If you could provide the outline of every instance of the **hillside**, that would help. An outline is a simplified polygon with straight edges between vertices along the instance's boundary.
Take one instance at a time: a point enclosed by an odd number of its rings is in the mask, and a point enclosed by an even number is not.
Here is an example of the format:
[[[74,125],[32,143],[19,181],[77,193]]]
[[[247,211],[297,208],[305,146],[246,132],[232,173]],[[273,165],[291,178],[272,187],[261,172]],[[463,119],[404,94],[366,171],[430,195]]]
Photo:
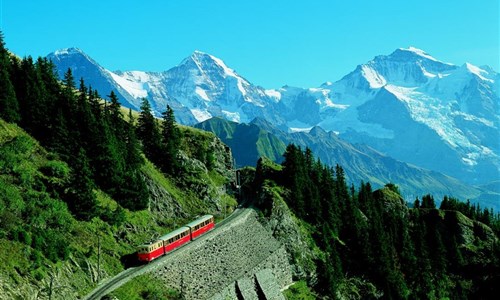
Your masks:
[[[285,154],[285,159],[281,165],[277,165],[266,159],[260,160],[255,171],[245,173],[244,187],[247,193],[254,193],[257,206],[262,210],[264,223],[273,231],[274,236],[286,245],[296,268],[296,276],[302,281],[289,291],[291,297],[303,298],[304,294],[317,298],[327,296],[332,299],[488,299],[499,292],[500,256],[500,215],[453,199],[445,198],[440,208],[436,208],[433,196],[427,195],[416,201],[410,209],[402,198],[396,185],[389,184],[378,190],[372,190],[370,183],[362,184],[359,190],[350,190],[345,180],[343,169],[338,165],[334,170],[313,161],[309,152],[290,145]],[[303,282],[307,283],[311,290],[304,288]]]
[[[278,162],[281,161],[287,142],[280,139],[272,133],[252,123],[246,124],[241,124],[229,121],[219,118],[212,118],[212,119],[196,124],[195,127],[214,133],[226,144],[231,148],[237,166],[241,167],[254,165],[261,156],[264,156]]]
[[[224,172],[209,173],[196,158],[189,158],[189,164],[198,166],[193,168],[199,183],[209,188],[197,191],[195,183],[191,182],[190,188],[184,188],[177,182],[165,176],[148,161],[142,169],[150,192],[148,209],[136,211],[125,210],[107,194],[98,189],[94,190],[101,215],[88,221],[78,221],[71,213],[61,196],[67,188],[72,171],[68,165],[46,150],[35,140],[18,127],[0,120],[0,213],[1,217],[0,230],[1,275],[0,282],[1,299],[27,298],[34,294],[46,298],[50,292],[49,286],[52,280],[55,299],[65,299],[83,296],[99,282],[123,270],[138,245],[156,235],[165,233],[192,219],[193,214],[211,213],[217,216],[222,214],[221,206],[227,205],[229,211],[237,202],[223,192],[225,183],[230,180],[224,160],[232,161],[228,152],[218,153],[216,163]],[[185,129],[185,136],[193,136],[189,143],[201,148],[225,149],[212,135],[191,129]],[[98,253],[101,263],[98,267]]]

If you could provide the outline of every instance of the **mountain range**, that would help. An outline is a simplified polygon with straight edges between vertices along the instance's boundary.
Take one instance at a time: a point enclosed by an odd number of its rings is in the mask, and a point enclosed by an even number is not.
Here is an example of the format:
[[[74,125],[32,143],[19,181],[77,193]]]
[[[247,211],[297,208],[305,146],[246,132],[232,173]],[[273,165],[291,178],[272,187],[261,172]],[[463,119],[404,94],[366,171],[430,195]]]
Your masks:
[[[492,186],[473,187],[444,174],[399,161],[363,144],[352,144],[343,140],[331,131],[327,132],[317,125],[309,131],[287,132],[277,128],[265,120],[258,118],[249,123],[238,123],[215,117],[194,125],[198,128],[215,133],[226,144],[232,149],[234,159],[237,167],[255,165],[260,156],[265,156],[277,162],[281,162],[287,145],[292,143],[304,149],[308,146],[319,160],[329,166],[341,165],[349,182],[358,185],[361,181],[370,182],[374,188],[379,188],[390,182],[397,182],[405,199],[413,201],[417,197],[430,193],[434,195],[438,201],[446,195],[480,202],[482,206],[500,209],[498,199],[500,192],[498,187]]]
[[[500,167],[500,155],[499,74],[487,66],[479,67],[466,63],[460,66],[440,61],[422,50],[412,47],[398,49],[388,55],[381,55],[366,63],[358,66],[351,72],[336,82],[327,82],[315,88],[304,88],[285,86],[278,89],[266,89],[250,82],[213,55],[196,51],[176,66],[164,72],[124,71],[109,71],[77,48],[62,49],[48,55],[55,65],[60,76],[70,67],[73,71],[75,78],[83,77],[87,83],[104,95],[114,89],[124,106],[139,109],[142,97],[149,99],[153,109],[158,116],[168,104],[174,108],[177,120],[182,124],[191,125],[216,117],[239,123],[249,123],[256,118],[264,120],[275,129],[285,133],[318,131],[321,127],[326,133],[320,137],[327,140],[338,140],[349,145],[359,144],[358,151],[374,153],[416,166],[452,176],[470,185],[492,186],[499,179]]]

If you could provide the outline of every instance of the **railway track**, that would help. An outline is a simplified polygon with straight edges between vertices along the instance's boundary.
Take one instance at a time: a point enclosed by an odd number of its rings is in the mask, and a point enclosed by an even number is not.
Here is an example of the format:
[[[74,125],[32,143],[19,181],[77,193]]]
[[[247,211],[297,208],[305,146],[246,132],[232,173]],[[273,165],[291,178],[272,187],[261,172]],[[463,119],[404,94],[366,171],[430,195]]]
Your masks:
[[[163,263],[175,257],[188,249],[193,245],[201,242],[205,239],[215,234],[219,231],[230,225],[234,221],[244,212],[248,209],[246,208],[237,208],[233,213],[223,220],[215,225],[217,226],[213,230],[182,247],[178,248],[166,255],[146,265],[128,268],[115,276],[105,281],[96,287],[92,292],[85,296],[82,300],[96,300],[100,299],[111,292],[135,277],[159,266]]]

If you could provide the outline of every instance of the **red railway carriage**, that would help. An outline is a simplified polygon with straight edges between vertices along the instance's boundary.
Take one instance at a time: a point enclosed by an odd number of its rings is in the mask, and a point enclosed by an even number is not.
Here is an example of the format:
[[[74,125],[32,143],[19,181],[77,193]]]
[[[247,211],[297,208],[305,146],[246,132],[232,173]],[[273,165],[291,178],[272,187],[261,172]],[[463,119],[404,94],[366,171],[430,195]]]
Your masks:
[[[142,261],[149,262],[160,256],[164,255],[164,250],[163,241],[159,240],[157,240],[150,243],[144,244],[140,246],[139,245],[138,256],[139,261]]]
[[[163,255],[168,253],[214,228],[215,224],[213,215],[206,215],[195,220],[188,224],[169,233],[152,242],[144,244],[139,247],[137,252],[139,261],[149,262]]]
[[[185,225],[186,226],[190,228],[191,232],[191,240],[192,240],[203,234],[208,231],[214,228],[215,224],[214,221],[214,217],[211,215],[206,215],[204,216],[199,218]]]
[[[164,249],[165,249],[165,253],[167,253],[177,248],[190,241],[190,228],[186,226],[179,228],[174,231],[167,234],[159,238],[159,239],[163,241]]]

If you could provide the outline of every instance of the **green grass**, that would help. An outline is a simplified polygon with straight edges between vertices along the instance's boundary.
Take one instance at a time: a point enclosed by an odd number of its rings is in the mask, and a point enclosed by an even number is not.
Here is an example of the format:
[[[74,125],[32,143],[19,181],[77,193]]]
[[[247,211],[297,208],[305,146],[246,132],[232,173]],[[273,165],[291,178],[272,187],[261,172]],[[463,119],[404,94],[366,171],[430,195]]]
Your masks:
[[[315,295],[312,291],[307,285],[308,284],[304,281],[298,281],[292,285],[286,290],[283,293],[286,299],[291,300],[312,300],[317,299]]]
[[[124,300],[155,300],[182,299],[182,298],[179,292],[175,290],[166,287],[164,282],[148,274],[147,274],[136,277],[134,280],[128,282],[116,290],[112,292],[110,296],[116,297],[117,299]]]

